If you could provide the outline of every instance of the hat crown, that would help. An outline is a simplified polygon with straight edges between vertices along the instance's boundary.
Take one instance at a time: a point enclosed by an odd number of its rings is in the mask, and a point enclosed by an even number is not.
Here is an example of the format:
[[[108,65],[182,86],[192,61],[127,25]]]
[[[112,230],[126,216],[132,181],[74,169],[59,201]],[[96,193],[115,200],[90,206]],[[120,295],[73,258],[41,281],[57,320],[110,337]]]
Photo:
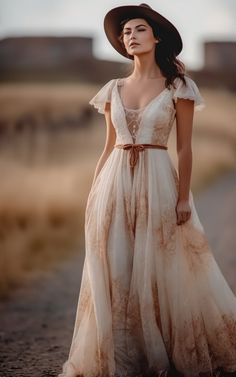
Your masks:
[[[149,5],[145,3],[138,4],[140,5],[138,6],[143,7],[147,8],[152,9]]]

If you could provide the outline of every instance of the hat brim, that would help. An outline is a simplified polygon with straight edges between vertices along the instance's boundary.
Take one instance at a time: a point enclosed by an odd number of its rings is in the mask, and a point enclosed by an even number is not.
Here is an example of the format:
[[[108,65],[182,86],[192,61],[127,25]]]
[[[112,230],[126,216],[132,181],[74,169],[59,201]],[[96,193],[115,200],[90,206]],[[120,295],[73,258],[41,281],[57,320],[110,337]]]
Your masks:
[[[181,52],[183,45],[181,37],[178,31],[174,25],[168,20],[163,16],[151,8],[144,6],[132,6],[122,6],[111,9],[105,16],[104,21],[104,27],[105,33],[109,41],[114,48],[122,55],[130,59],[135,59],[132,55],[127,54],[127,51],[118,38],[122,30],[120,23],[124,20],[128,18],[140,18],[147,17],[156,23],[158,34],[160,36],[164,43],[168,44],[168,49],[172,52],[177,56]]]

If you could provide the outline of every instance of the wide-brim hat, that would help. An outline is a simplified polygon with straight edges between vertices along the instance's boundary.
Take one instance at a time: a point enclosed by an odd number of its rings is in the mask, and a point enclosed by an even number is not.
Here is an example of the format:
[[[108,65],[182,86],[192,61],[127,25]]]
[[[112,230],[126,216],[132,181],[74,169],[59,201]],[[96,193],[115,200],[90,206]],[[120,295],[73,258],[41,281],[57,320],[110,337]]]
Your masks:
[[[161,39],[163,43],[167,44],[168,50],[175,54],[176,57],[181,51],[183,46],[181,37],[177,29],[172,23],[159,13],[152,9],[149,5],[143,3],[139,5],[121,6],[112,9],[105,15],[104,20],[104,29],[107,37],[112,46],[122,55],[130,59],[134,59],[133,56],[128,54],[124,46],[118,38],[120,36],[122,29],[121,22],[126,19],[133,18],[147,18],[151,20],[157,27],[158,35]]]

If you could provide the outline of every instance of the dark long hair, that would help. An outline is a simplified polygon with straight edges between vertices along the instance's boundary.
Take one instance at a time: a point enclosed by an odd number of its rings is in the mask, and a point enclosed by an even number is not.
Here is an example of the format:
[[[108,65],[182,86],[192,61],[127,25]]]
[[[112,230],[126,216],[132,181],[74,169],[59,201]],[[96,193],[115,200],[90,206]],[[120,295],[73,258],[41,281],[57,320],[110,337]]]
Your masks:
[[[166,79],[165,84],[169,89],[171,85],[174,85],[174,81],[178,76],[182,80],[185,85],[186,81],[184,77],[185,73],[185,66],[183,62],[178,59],[173,51],[174,50],[170,51],[169,47],[162,36],[160,31],[158,31],[156,23],[147,17],[139,17],[145,19],[148,24],[152,27],[154,37],[159,40],[155,48],[155,59],[156,63],[159,67],[163,75]],[[124,20],[120,24],[122,29],[120,34],[118,38],[121,44],[124,46],[123,39],[123,30],[124,26],[128,21],[132,19],[137,18],[137,16],[133,16],[135,17],[130,17]],[[129,55],[127,52],[127,58]]]

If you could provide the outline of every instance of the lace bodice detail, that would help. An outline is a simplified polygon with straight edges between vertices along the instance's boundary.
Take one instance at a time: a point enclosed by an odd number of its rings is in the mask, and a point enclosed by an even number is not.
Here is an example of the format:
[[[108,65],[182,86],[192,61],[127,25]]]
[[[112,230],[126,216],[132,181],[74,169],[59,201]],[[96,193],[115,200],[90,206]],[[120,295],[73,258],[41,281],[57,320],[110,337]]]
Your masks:
[[[137,133],[139,129],[142,117],[143,108],[135,110],[136,109],[129,109],[125,107],[124,108],[126,118],[127,126],[132,137],[133,142],[135,143],[136,139]]]

